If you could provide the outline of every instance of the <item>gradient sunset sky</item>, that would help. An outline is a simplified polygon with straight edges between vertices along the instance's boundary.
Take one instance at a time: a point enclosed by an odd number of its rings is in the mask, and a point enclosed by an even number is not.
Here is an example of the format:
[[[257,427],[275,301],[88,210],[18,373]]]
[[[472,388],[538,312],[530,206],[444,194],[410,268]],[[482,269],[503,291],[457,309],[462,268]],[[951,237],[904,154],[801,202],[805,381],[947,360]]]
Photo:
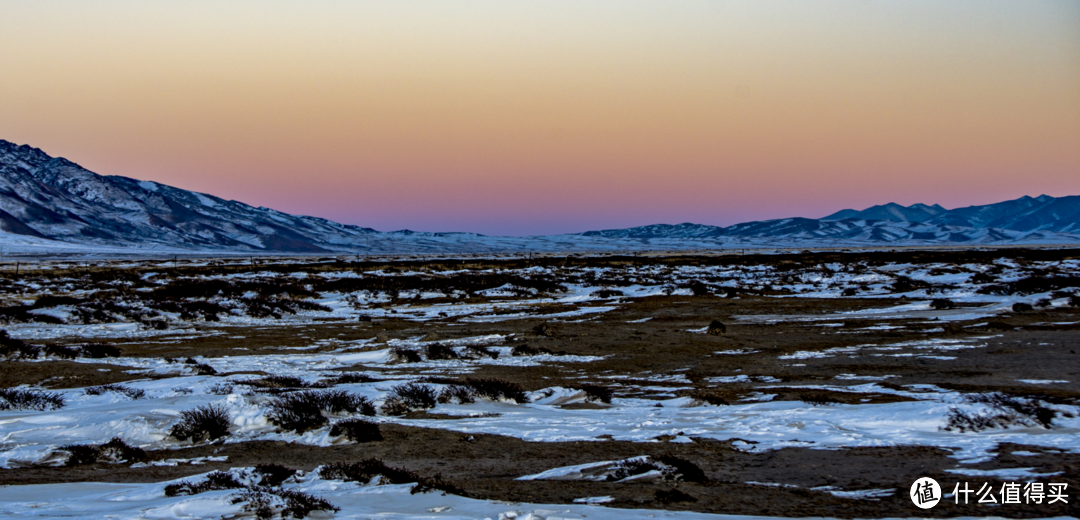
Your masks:
[[[1080,0],[981,0],[509,1],[30,1],[4,0],[0,25],[0,137],[70,159],[96,172],[151,180],[257,205],[386,230],[471,231],[489,234],[548,234],[686,221],[718,225],[791,216],[819,217],[840,209],[890,202],[964,206],[1043,194],[1080,195]]]

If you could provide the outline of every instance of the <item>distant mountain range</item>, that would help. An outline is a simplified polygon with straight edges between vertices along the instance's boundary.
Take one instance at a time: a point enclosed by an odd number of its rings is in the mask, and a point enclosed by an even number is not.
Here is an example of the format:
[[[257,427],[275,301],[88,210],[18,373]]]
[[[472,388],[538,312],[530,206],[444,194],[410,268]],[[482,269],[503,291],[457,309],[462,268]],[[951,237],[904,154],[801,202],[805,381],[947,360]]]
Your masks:
[[[993,228],[1018,231],[1051,231],[1073,233],[1080,233],[1080,196],[1054,197],[1042,195],[1038,197],[1025,196],[1018,199],[992,204],[947,210],[938,205],[930,206],[916,204],[906,207],[893,203],[876,206],[860,211],[842,210],[820,220],[828,221],[855,219],[868,220],[888,220],[908,222],[923,222],[928,224],[977,228]]]
[[[792,218],[746,223],[725,227],[696,224],[658,225],[550,236],[524,237],[492,237],[471,233],[383,232],[309,216],[297,216],[148,181],[96,174],[66,159],[51,156],[36,148],[0,140],[0,247],[9,252],[48,253],[129,253],[248,252],[275,253],[426,253],[744,248],[753,247],[852,247],[891,244],[899,245],[1050,244],[1080,243],[1080,196],[1023,198],[994,204],[949,210],[939,206],[886,204],[859,211],[846,209],[820,219]]]
[[[993,204],[948,210],[938,205],[914,204],[906,207],[893,203],[875,206],[861,211],[845,209],[820,219],[792,218],[752,222],[723,227],[687,223],[676,225],[654,225],[623,229],[584,232],[583,236],[629,239],[683,238],[688,239],[727,237],[790,240],[828,240],[879,243],[885,242],[940,243],[952,244],[1009,242],[1014,243],[1046,243],[1062,240],[1073,243],[1080,232],[1080,196],[1054,197],[1043,195],[1034,198],[1027,196],[1017,199]]]

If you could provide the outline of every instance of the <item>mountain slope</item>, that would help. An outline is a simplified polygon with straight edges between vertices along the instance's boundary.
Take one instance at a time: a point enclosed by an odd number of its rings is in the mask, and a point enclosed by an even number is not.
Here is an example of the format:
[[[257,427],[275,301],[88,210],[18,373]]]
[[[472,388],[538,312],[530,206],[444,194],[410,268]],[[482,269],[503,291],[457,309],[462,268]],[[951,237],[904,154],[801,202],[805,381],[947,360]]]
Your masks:
[[[1056,244],[1080,242],[1080,223],[1080,197],[1030,197],[989,205],[947,210],[939,206],[886,204],[861,211],[844,210],[823,219],[793,218],[743,223],[727,227],[697,224],[657,225],[550,236],[520,237],[490,237],[473,233],[382,232],[308,216],[296,216],[148,181],[95,174],[66,159],[52,157],[38,149],[0,140],[0,249],[50,254],[89,251],[104,253],[206,252],[317,253],[481,253],[551,251],[624,251],[658,249],[712,249],[762,247],[848,247],[894,245]]]
[[[888,220],[899,221],[922,222],[948,210],[938,205],[929,206],[922,204],[915,204],[905,207],[895,203],[890,203],[883,205],[874,206],[861,211],[846,209],[825,217],[820,220],[860,219],[865,220]]]
[[[859,211],[848,209],[837,212],[821,219],[827,221],[850,219],[877,220],[889,220],[901,222],[924,222],[941,225],[974,228],[994,228],[1018,231],[1080,232],[1080,196],[1069,196],[1057,198],[1045,195],[1037,197],[1026,196],[1013,200],[990,204],[947,210],[938,205],[928,206],[920,203],[905,207],[894,203],[875,206]]]
[[[1013,200],[999,203],[954,209],[934,217],[928,222],[971,227],[987,227],[1023,231],[1041,230],[1063,232],[1080,232],[1080,196],[1070,196],[1057,198],[1044,195],[1035,198],[1027,196]]]
[[[354,238],[375,231],[312,217],[296,216],[151,182],[116,176],[101,176],[63,158],[53,158],[38,149],[0,140],[0,226],[9,233],[108,246],[130,245],[268,251],[319,252],[336,243],[352,243]]]
[[[820,245],[827,244],[908,244],[912,245],[943,244],[999,244],[1003,242],[1016,243],[1060,243],[1077,242],[1079,237],[1037,230],[1032,232],[944,225],[925,222],[903,222],[888,220],[843,219],[830,221],[801,218],[791,218],[738,224],[726,228],[691,224],[671,225],[656,225],[618,230],[593,231],[580,234],[589,237],[603,237],[611,239],[636,239],[645,241],[714,239],[735,242],[742,240],[758,244],[787,243],[794,246],[800,243]]]

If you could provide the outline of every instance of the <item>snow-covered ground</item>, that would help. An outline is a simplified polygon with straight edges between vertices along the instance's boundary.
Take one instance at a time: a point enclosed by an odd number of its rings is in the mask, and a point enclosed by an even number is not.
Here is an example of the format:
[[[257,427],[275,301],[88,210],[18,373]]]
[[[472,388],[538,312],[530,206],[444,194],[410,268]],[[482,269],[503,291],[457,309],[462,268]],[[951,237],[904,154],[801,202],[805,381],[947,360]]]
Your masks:
[[[14,323],[4,326],[12,337],[33,341],[61,337],[183,339],[205,334],[225,334],[229,327],[304,325],[328,317],[348,320],[394,318],[423,322],[472,323],[542,317],[553,322],[585,320],[620,308],[640,297],[693,293],[703,287],[719,298],[767,290],[778,298],[877,298],[888,304],[878,308],[812,315],[743,315],[736,319],[753,323],[809,322],[829,328],[850,319],[882,321],[863,330],[891,330],[896,319],[935,325],[994,318],[1021,303],[1052,308],[1069,305],[1076,288],[1028,293],[981,289],[1020,280],[1049,267],[1070,277],[1080,274],[1080,263],[1072,261],[1020,265],[1003,258],[991,263],[960,266],[888,264],[879,266],[822,265],[791,272],[771,266],[726,266],[537,267],[514,270],[484,270],[479,272],[565,279],[564,288],[547,293],[507,284],[467,293],[416,290],[395,296],[375,291],[321,292],[309,299],[325,309],[299,311],[279,318],[245,316],[237,298],[210,298],[227,309],[212,331],[194,329],[208,325],[165,312],[170,327],[160,330],[116,314],[112,323],[80,323],[76,304],[66,303],[31,311],[66,323]],[[639,442],[690,442],[693,436],[730,441],[741,451],[765,451],[786,447],[835,448],[909,445],[946,447],[961,464],[988,460],[994,447],[1006,442],[1080,452],[1080,407],[1047,404],[1058,413],[1052,429],[1021,424],[975,432],[945,431],[948,415],[955,410],[972,415],[990,411],[988,405],[966,401],[961,393],[929,385],[909,385],[900,390],[880,383],[891,376],[836,375],[839,384],[791,387],[770,376],[718,375],[707,382],[720,385],[753,382],[759,395],[753,401],[719,407],[688,397],[614,398],[610,404],[574,408],[589,398],[582,390],[552,387],[529,393],[528,403],[482,400],[468,404],[440,404],[427,412],[456,418],[431,420],[380,415],[373,420],[471,433],[493,433],[537,442],[621,440]],[[89,395],[84,387],[57,390],[67,404],[58,410],[0,410],[0,467],[64,464],[64,444],[101,444],[115,437],[145,449],[164,450],[191,445],[168,436],[183,411],[213,403],[229,412],[231,433],[224,443],[275,440],[320,446],[344,442],[325,426],[301,434],[283,430],[266,418],[271,397],[241,383],[253,375],[197,375],[192,365],[150,356],[75,360],[113,365],[146,377],[123,384],[142,393],[139,399],[115,391]],[[272,353],[194,359],[219,373],[254,372],[298,377],[311,384],[340,374],[340,369],[376,375],[384,380],[334,386],[383,405],[395,385],[421,379],[424,374],[467,374],[485,365],[532,366],[551,363],[588,365],[601,357],[547,354],[511,356],[511,335],[491,334],[437,342],[463,353],[468,346],[483,346],[497,356],[410,362],[408,371],[395,372],[394,347],[419,350],[436,342],[422,337],[318,342]],[[409,486],[368,486],[324,480],[310,474],[288,485],[324,497],[343,509],[338,518],[390,517],[395,518],[719,518],[710,515],[604,509],[604,497],[581,497],[582,504],[553,506],[489,502],[433,493],[404,498]],[[69,516],[73,518],[190,518],[241,511],[229,499],[232,492],[218,491],[186,497],[163,497],[163,485],[82,483],[0,488],[0,516]],[[950,360],[954,351],[983,348],[992,336],[971,335],[963,338],[928,338],[787,353],[777,358],[794,361],[863,354]],[[772,401],[773,394],[792,388],[902,395],[912,401],[815,406],[801,401]],[[88,296],[71,281],[27,278],[16,281],[27,303],[43,293]],[[302,284],[343,278],[433,276],[423,272],[342,271],[290,274]],[[217,277],[226,280],[264,280],[282,276],[268,270]],[[147,273],[148,291],[177,282],[172,276]],[[649,383],[690,384],[683,374],[652,375]],[[1025,384],[1054,385],[1069,381],[1031,379]],[[949,300],[957,308],[933,308],[932,300]],[[748,355],[761,353],[741,348],[717,354]],[[992,281],[971,282],[977,274],[993,272]],[[674,386],[642,386],[639,390],[674,391]],[[905,280],[919,282],[909,290],[896,290]]]
[[[1066,306],[1077,288],[1031,292],[990,290],[995,287],[1054,270],[1062,276],[1080,276],[1080,261],[1035,262],[1022,266],[1004,258],[993,262],[958,266],[950,264],[820,265],[791,271],[768,265],[667,266],[593,267],[536,267],[520,269],[481,269],[469,271],[470,275],[482,276],[513,275],[525,280],[545,278],[563,280],[563,289],[545,294],[531,288],[506,285],[477,291],[471,295],[461,291],[402,291],[394,295],[382,291],[323,292],[310,300],[325,310],[301,310],[278,317],[254,317],[244,310],[245,298],[224,295],[200,299],[228,308],[214,325],[265,326],[311,323],[318,319],[397,318],[417,321],[448,320],[486,322],[541,317],[553,320],[576,320],[617,309],[621,301],[659,295],[692,295],[692,284],[700,284],[710,292],[739,291],[752,292],[771,291],[781,298],[837,298],[890,299],[905,298],[909,301],[887,307],[820,315],[757,315],[736,317],[749,322],[873,320],[919,319],[942,323],[980,319],[1010,312],[1016,303],[1054,307]],[[272,270],[175,279],[165,270],[143,274],[145,286],[116,304],[131,311],[157,311],[171,326],[158,329],[110,310],[111,322],[81,323],[74,306],[66,304],[29,310],[30,314],[57,318],[64,323],[11,323],[4,326],[13,337],[36,339],[63,337],[144,337],[185,333],[195,322],[181,319],[177,312],[155,310],[154,303],[138,300],[154,289],[210,280],[256,284],[283,278]],[[414,277],[420,281],[451,277],[457,272],[320,271],[311,273],[298,272],[285,277],[302,286],[351,278]],[[30,304],[38,294],[64,294],[80,297],[93,295],[74,279],[37,279],[29,277],[15,281],[13,288],[25,294],[21,300]],[[931,301],[948,299],[956,308],[932,308]],[[129,289],[132,283],[120,280],[101,289]],[[972,282],[989,271],[990,281]],[[612,296],[598,296],[600,290],[618,291]],[[486,297],[479,303],[470,296]]]
[[[466,498],[436,492],[412,494],[413,484],[383,485],[367,485],[323,479],[312,473],[289,480],[282,488],[313,494],[341,509],[332,518],[347,519],[443,520],[632,520],[659,519],[686,520],[752,520],[772,517],[709,514],[652,510],[614,509],[588,504],[605,503],[604,497],[581,497],[578,504],[544,504],[512,503]],[[179,481],[148,484],[82,483],[35,485],[0,488],[0,514],[6,518],[135,519],[185,520],[200,518],[241,518],[245,517],[244,502],[234,502],[235,490],[212,491],[190,496],[165,497],[165,485]],[[328,518],[316,511],[309,518]],[[200,477],[190,477],[182,480],[196,480]]]
[[[1080,408],[1058,404],[1050,407],[1070,416],[1056,419],[1053,430],[1022,426],[978,432],[943,431],[950,409],[976,414],[988,410],[987,405],[967,403],[961,394],[927,385],[900,391],[868,383],[855,386],[795,386],[850,392],[893,393],[916,399],[897,403],[815,406],[799,401],[769,401],[769,391],[794,388],[778,384],[755,388],[764,395],[756,402],[717,407],[686,397],[655,399],[616,398],[602,409],[567,409],[561,405],[585,402],[587,395],[579,390],[555,387],[531,393],[529,404],[480,400],[471,404],[440,404],[428,412],[460,417],[452,420],[428,420],[378,416],[379,421],[473,433],[492,433],[541,442],[595,440],[606,434],[617,440],[649,442],[663,436],[674,436],[673,442],[690,442],[692,437],[743,440],[744,449],[757,451],[792,446],[821,448],[915,445],[949,447],[960,461],[985,461],[990,450],[1003,442],[1043,446],[1077,452],[1080,446]],[[329,435],[330,425],[301,434],[283,431],[267,419],[269,396],[253,392],[239,382],[254,376],[190,376],[127,382],[125,386],[145,391],[145,397],[134,400],[116,391],[88,396],[82,388],[60,390],[68,405],[56,411],[0,411],[0,462],[4,467],[62,463],[65,457],[55,451],[65,444],[101,444],[114,437],[151,450],[191,445],[168,436],[171,425],[178,422],[181,411],[212,403],[225,407],[231,416],[232,434],[225,442],[276,440],[326,446],[341,441]],[[274,374],[301,375],[313,382],[344,362],[334,356],[296,356],[301,359],[283,365],[281,356],[243,356],[246,366],[274,367]],[[334,386],[383,404],[394,385],[409,381],[408,377],[394,380]],[[386,363],[386,350],[350,355],[348,366],[376,366]]]
[[[1053,307],[1068,304],[1068,298],[1051,291],[1035,294],[988,294],[979,287],[1022,279],[1025,273],[1051,267],[1063,273],[1080,273],[1080,262],[1070,261],[1019,266],[1005,258],[991,264],[962,266],[889,264],[873,267],[824,265],[793,275],[770,266],[635,266],[624,268],[532,268],[509,271],[522,276],[558,276],[569,281],[559,294],[509,297],[529,292],[508,286],[483,290],[485,296],[507,298],[471,303],[466,296],[447,303],[423,304],[423,294],[387,305],[388,297],[379,293],[325,293],[314,299],[328,311],[303,311],[277,319],[225,314],[217,326],[283,326],[310,323],[318,317],[395,317],[410,320],[487,321],[542,316],[552,321],[570,321],[610,311],[632,299],[662,294],[691,294],[690,283],[706,283],[717,292],[729,287],[745,290],[768,286],[791,297],[842,298],[845,290],[856,287],[860,298],[909,298],[907,303],[865,310],[804,316],[760,315],[737,317],[752,322],[807,321],[833,322],[855,318],[887,321],[902,318],[931,324],[985,318],[1010,311],[1014,303],[1040,303]],[[585,398],[580,392],[555,388],[526,405],[480,402],[468,405],[440,405],[434,412],[460,416],[459,420],[414,422],[410,424],[500,434],[541,441],[586,440],[602,435],[643,442],[667,434],[687,442],[691,436],[744,439],[760,450],[792,445],[825,447],[918,444],[958,448],[958,458],[978,458],[1000,441],[1021,442],[1073,450],[1079,448],[1075,419],[1063,419],[1053,432],[1018,429],[962,434],[938,431],[950,407],[980,407],[962,402],[958,393],[929,388],[908,394],[918,401],[884,404],[816,407],[797,402],[768,402],[718,407],[677,397],[669,400],[617,399],[609,409],[569,410],[556,406]],[[166,438],[168,427],[181,410],[216,401],[230,409],[236,430],[233,440],[285,439],[314,444],[329,444],[325,429],[298,435],[276,432],[263,416],[266,398],[234,385],[232,395],[217,395],[209,390],[245,377],[193,376],[192,366],[163,359],[122,357],[79,361],[117,364],[147,375],[185,376],[127,383],[146,392],[147,399],[132,401],[115,392],[91,397],[78,388],[60,391],[70,404],[61,410],[40,412],[0,411],[0,464],[28,464],[40,461],[61,444],[100,443],[116,435],[148,447],[166,447],[177,443]],[[374,338],[359,341],[314,343],[311,347],[333,346],[330,352],[307,353],[302,348],[269,354],[196,359],[220,372],[258,372],[301,377],[313,382],[340,369],[386,368],[394,347],[421,349],[434,342],[418,338],[389,340],[379,348]],[[547,363],[588,363],[599,358],[584,356],[511,356],[503,334],[440,342],[462,351],[466,345],[484,345],[499,355],[495,358],[425,361],[409,365],[431,374],[466,374],[482,365],[526,366]],[[194,334],[224,333],[195,331],[177,319],[172,330],[157,330],[123,319],[114,324],[11,324],[6,327],[12,337],[33,340],[64,336],[103,337],[161,336],[181,340]],[[784,354],[779,359],[796,361],[866,352],[876,356],[925,357],[947,361],[954,350],[980,348],[988,337],[974,336],[956,339],[923,339]],[[330,272],[291,274],[301,281],[363,276],[422,276],[422,273]],[[390,382],[341,386],[379,402],[385,398]],[[888,286],[904,278],[934,284],[899,294]],[[996,269],[994,280],[981,285],[965,283],[972,275]],[[967,306],[955,309],[932,309],[929,299],[942,298]],[[254,272],[226,276],[231,279],[260,280],[277,276],[273,273]],[[620,280],[616,295],[597,295],[605,279]],[[871,383],[848,391],[895,392]],[[26,279],[27,290],[49,290]],[[58,307],[50,316],[74,319]],[[558,312],[536,313],[544,305]],[[170,277],[160,277],[159,284],[174,283]]]

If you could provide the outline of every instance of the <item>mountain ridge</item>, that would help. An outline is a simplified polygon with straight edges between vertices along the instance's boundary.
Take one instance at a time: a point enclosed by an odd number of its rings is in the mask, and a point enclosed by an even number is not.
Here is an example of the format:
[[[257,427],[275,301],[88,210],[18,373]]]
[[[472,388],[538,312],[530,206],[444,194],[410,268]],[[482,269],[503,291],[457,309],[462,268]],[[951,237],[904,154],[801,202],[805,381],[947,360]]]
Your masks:
[[[1027,243],[1037,244],[1080,243],[1080,226],[1080,197],[1025,197],[1001,203],[948,210],[938,205],[913,204],[907,207],[891,203],[860,210],[842,210],[820,219],[798,217],[741,223],[726,227],[691,223],[663,224],[558,235],[526,237],[494,237],[468,232],[435,233],[407,230],[384,232],[312,216],[298,216],[146,180],[94,173],[63,157],[52,157],[40,149],[0,139],[0,247],[54,250],[109,250],[290,253],[379,252],[420,252],[431,253],[734,248],[745,247],[900,245]]]
[[[947,209],[937,205],[914,204],[906,207],[893,203],[878,205],[859,211],[851,209],[842,210],[820,219],[825,221],[849,219],[880,220],[891,220],[903,222],[923,222],[942,225],[977,228],[994,228],[1018,231],[1048,231],[1073,233],[1080,232],[1080,196],[1053,197],[1044,194],[1036,197],[1026,195],[1012,200],[989,204]]]

